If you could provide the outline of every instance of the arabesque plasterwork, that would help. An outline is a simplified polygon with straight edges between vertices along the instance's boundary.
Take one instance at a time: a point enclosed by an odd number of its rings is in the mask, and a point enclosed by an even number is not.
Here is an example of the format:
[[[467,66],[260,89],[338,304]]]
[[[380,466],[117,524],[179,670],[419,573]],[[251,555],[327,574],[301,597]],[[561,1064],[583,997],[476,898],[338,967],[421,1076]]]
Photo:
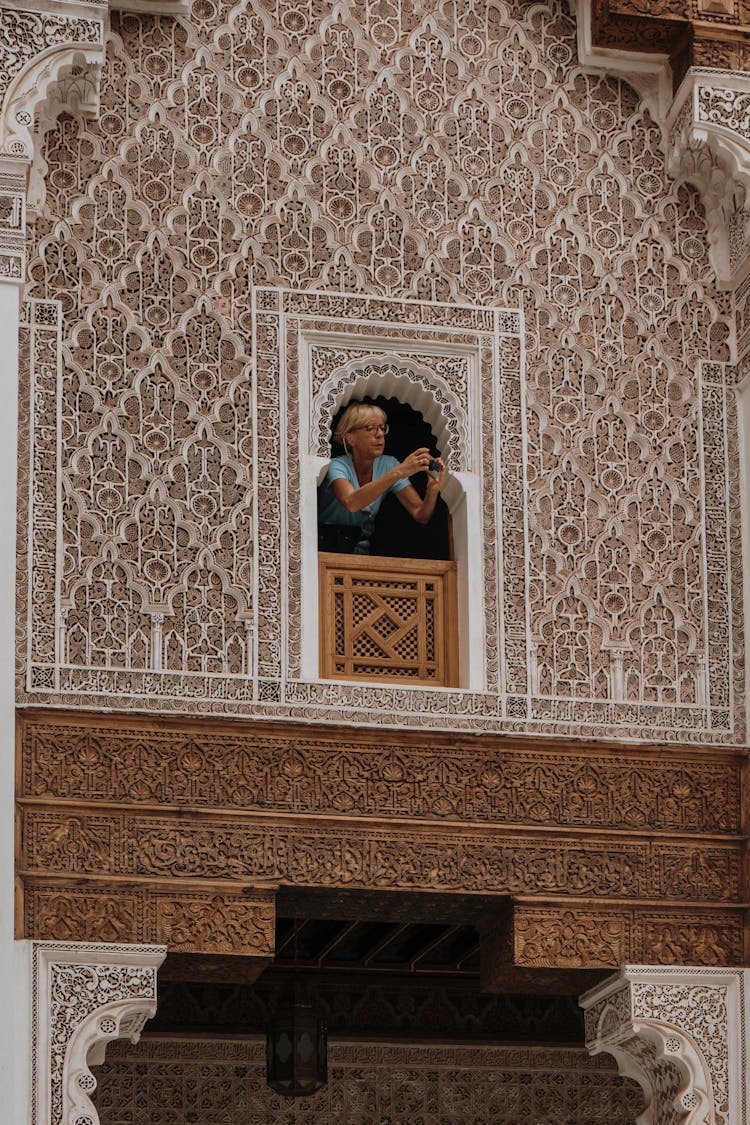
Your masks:
[[[99,1125],[99,1117],[91,1098],[97,1084],[90,1067],[103,1062],[107,1044],[117,1038],[137,1041],[146,1022],[156,1012],[156,973],[167,951],[164,947],[152,946],[35,942],[31,947],[33,962],[32,1116],[30,1125]]]
[[[342,705],[353,720],[517,730],[740,741],[743,692],[733,301],[715,282],[708,226],[696,191],[669,179],[662,128],[628,83],[575,69],[575,25],[566,11],[442,3],[391,13],[351,4],[331,11],[245,4],[226,10],[200,0],[190,19],[113,14],[97,121],[65,117],[44,136],[47,195],[36,222],[25,341],[44,344],[35,309],[60,308],[60,409],[43,387],[49,356],[28,351],[37,451],[59,436],[59,465],[34,492],[32,520],[31,654],[22,700],[96,707],[127,697],[127,706],[322,719],[339,718]],[[253,331],[253,292],[290,293],[284,318],[325,322],[340,333],[372,320],[391,342],[410,326],[398,356],[450,403],[449,440],[463,445],[458,367],[441,374],[420,360],[418,335],[442,309],[508,308],[524,328],[513,355],[507,328],[473,332],[501,365],[518,364],[518,398],[494,381],[480,405],[491,441],[493,395],[500,395],[502,433],[524,444],[525,481],[510,448],[492,501],[485,468],[482,541],[500,543],[489,572],[503,574],[496,612],[491,582],[485,596],[486,690],[449,692],[321,684],[300,666],[295,612],[297,549],[278,529],[296,527],[293,445],[279,462],[281,435],[323,423],[305,418],[292,381],[251,385],[250,372],[265,354],[293,370],[292,336]],[[283,573],[289,580],[288,636],[274,638],[281,603],[271,588]],[[375,370],[385,351],[372,340],[362,362]],[[514,541],[498,542],[518,513],[515,493],[523,510]],[[62,509],[51,529],[45,513],[59,491]]]
[[[672,1122],[688,1125],[744,1125],[748,1120],[746,1072],[747,971],[726,969],[665,968],[626,965],[619,973],[580,998],[585,1011],[587,1047],[593,1053],[607,1052],[615,1056],[622,1074],[638,1079],[646,1095],[646,1111],[638,1119],[639,1125],[668,1125]]]

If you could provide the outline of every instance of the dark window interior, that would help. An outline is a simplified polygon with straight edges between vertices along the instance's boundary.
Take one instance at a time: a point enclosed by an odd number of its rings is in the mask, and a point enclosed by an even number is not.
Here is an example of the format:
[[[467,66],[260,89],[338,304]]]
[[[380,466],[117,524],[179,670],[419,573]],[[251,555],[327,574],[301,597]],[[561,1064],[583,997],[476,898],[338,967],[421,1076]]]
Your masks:
[[[405,510],[395,496],[389,495],[385,499],[379,512],[371,545],[371,555],[437,560],[450,559],[452,555],[450,516],[444,500],[439,498],[431,522],[425,526],[417,524]],[[420,412],[394,398],[377,397],[361,400],[380,407],[386,412],[390,429],[386,439],[385,452],[401,460],[416,448],[427,447],[435,457],[441,455],[431,429]],[[421,473],[409,478],[421,496],[425,494],[427,474]],[[332,435],[345,408],[341,408],[332,421]]]

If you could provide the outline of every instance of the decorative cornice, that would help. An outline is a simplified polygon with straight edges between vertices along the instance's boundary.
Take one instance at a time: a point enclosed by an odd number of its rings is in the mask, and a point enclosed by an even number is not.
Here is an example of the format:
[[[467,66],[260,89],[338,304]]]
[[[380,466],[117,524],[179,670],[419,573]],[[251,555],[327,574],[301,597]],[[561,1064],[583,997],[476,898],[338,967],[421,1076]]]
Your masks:
[[[466,738],[390,731],[376,743],[367,731],[299,725],[121,717],[115,725],[105,716],[24,712],[21,717],[19,878],[23,881],[26,937],[161,941],[182,952],[238,953],[261,960],[271,950],[271,908],[252,888],[282,885],[398,891],[413,890],[518,896],[499,945],[490,955],[488,981],[502,981],[505,967],[568,969],[614,967],[625,961],[740,964],[743,956],[742,839],[739,804],[743,754],[733,751],[643,750],[564,742],[542,747],[519,738]],[[237,938],[233,918],[254,909],[268,940],[252,949]]]
[[[744,1125],[748,1121],[744,1071],[746,1066],[745,1029],[748,974],[746,970],[625,966],[620,972],[581,997],[586,1019],[586,1044],[592,1055],[605,1051],[614,1056],[623,1075],[637,1079],[648,1098],[646,1113],[638,1120],[648,1125],[683,1117],[692,1125]]]

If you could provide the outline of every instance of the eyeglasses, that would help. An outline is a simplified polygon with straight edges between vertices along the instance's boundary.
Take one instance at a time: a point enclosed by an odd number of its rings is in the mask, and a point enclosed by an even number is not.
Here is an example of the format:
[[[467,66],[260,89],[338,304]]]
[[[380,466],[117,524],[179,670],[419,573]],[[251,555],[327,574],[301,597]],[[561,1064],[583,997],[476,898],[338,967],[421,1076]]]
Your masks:
[[[389,425],[386,423],[381,423],[377,424],[367,424],[360,426],[354,428],[362,430],[369,434],[373,434],[381,432],[385,435],[389,433]]]

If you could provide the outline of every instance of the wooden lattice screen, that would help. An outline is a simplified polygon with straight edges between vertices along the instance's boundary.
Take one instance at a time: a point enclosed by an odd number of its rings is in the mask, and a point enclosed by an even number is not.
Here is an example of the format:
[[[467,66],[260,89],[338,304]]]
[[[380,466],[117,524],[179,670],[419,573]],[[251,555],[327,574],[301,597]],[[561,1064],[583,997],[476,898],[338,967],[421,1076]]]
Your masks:
[[[457,649],[456,563],[447,561],[419,560],[321,553],[319,557],[321,670],[323,678],[389,681],[409,681],[436,686],[456,686],[458,671]]]

